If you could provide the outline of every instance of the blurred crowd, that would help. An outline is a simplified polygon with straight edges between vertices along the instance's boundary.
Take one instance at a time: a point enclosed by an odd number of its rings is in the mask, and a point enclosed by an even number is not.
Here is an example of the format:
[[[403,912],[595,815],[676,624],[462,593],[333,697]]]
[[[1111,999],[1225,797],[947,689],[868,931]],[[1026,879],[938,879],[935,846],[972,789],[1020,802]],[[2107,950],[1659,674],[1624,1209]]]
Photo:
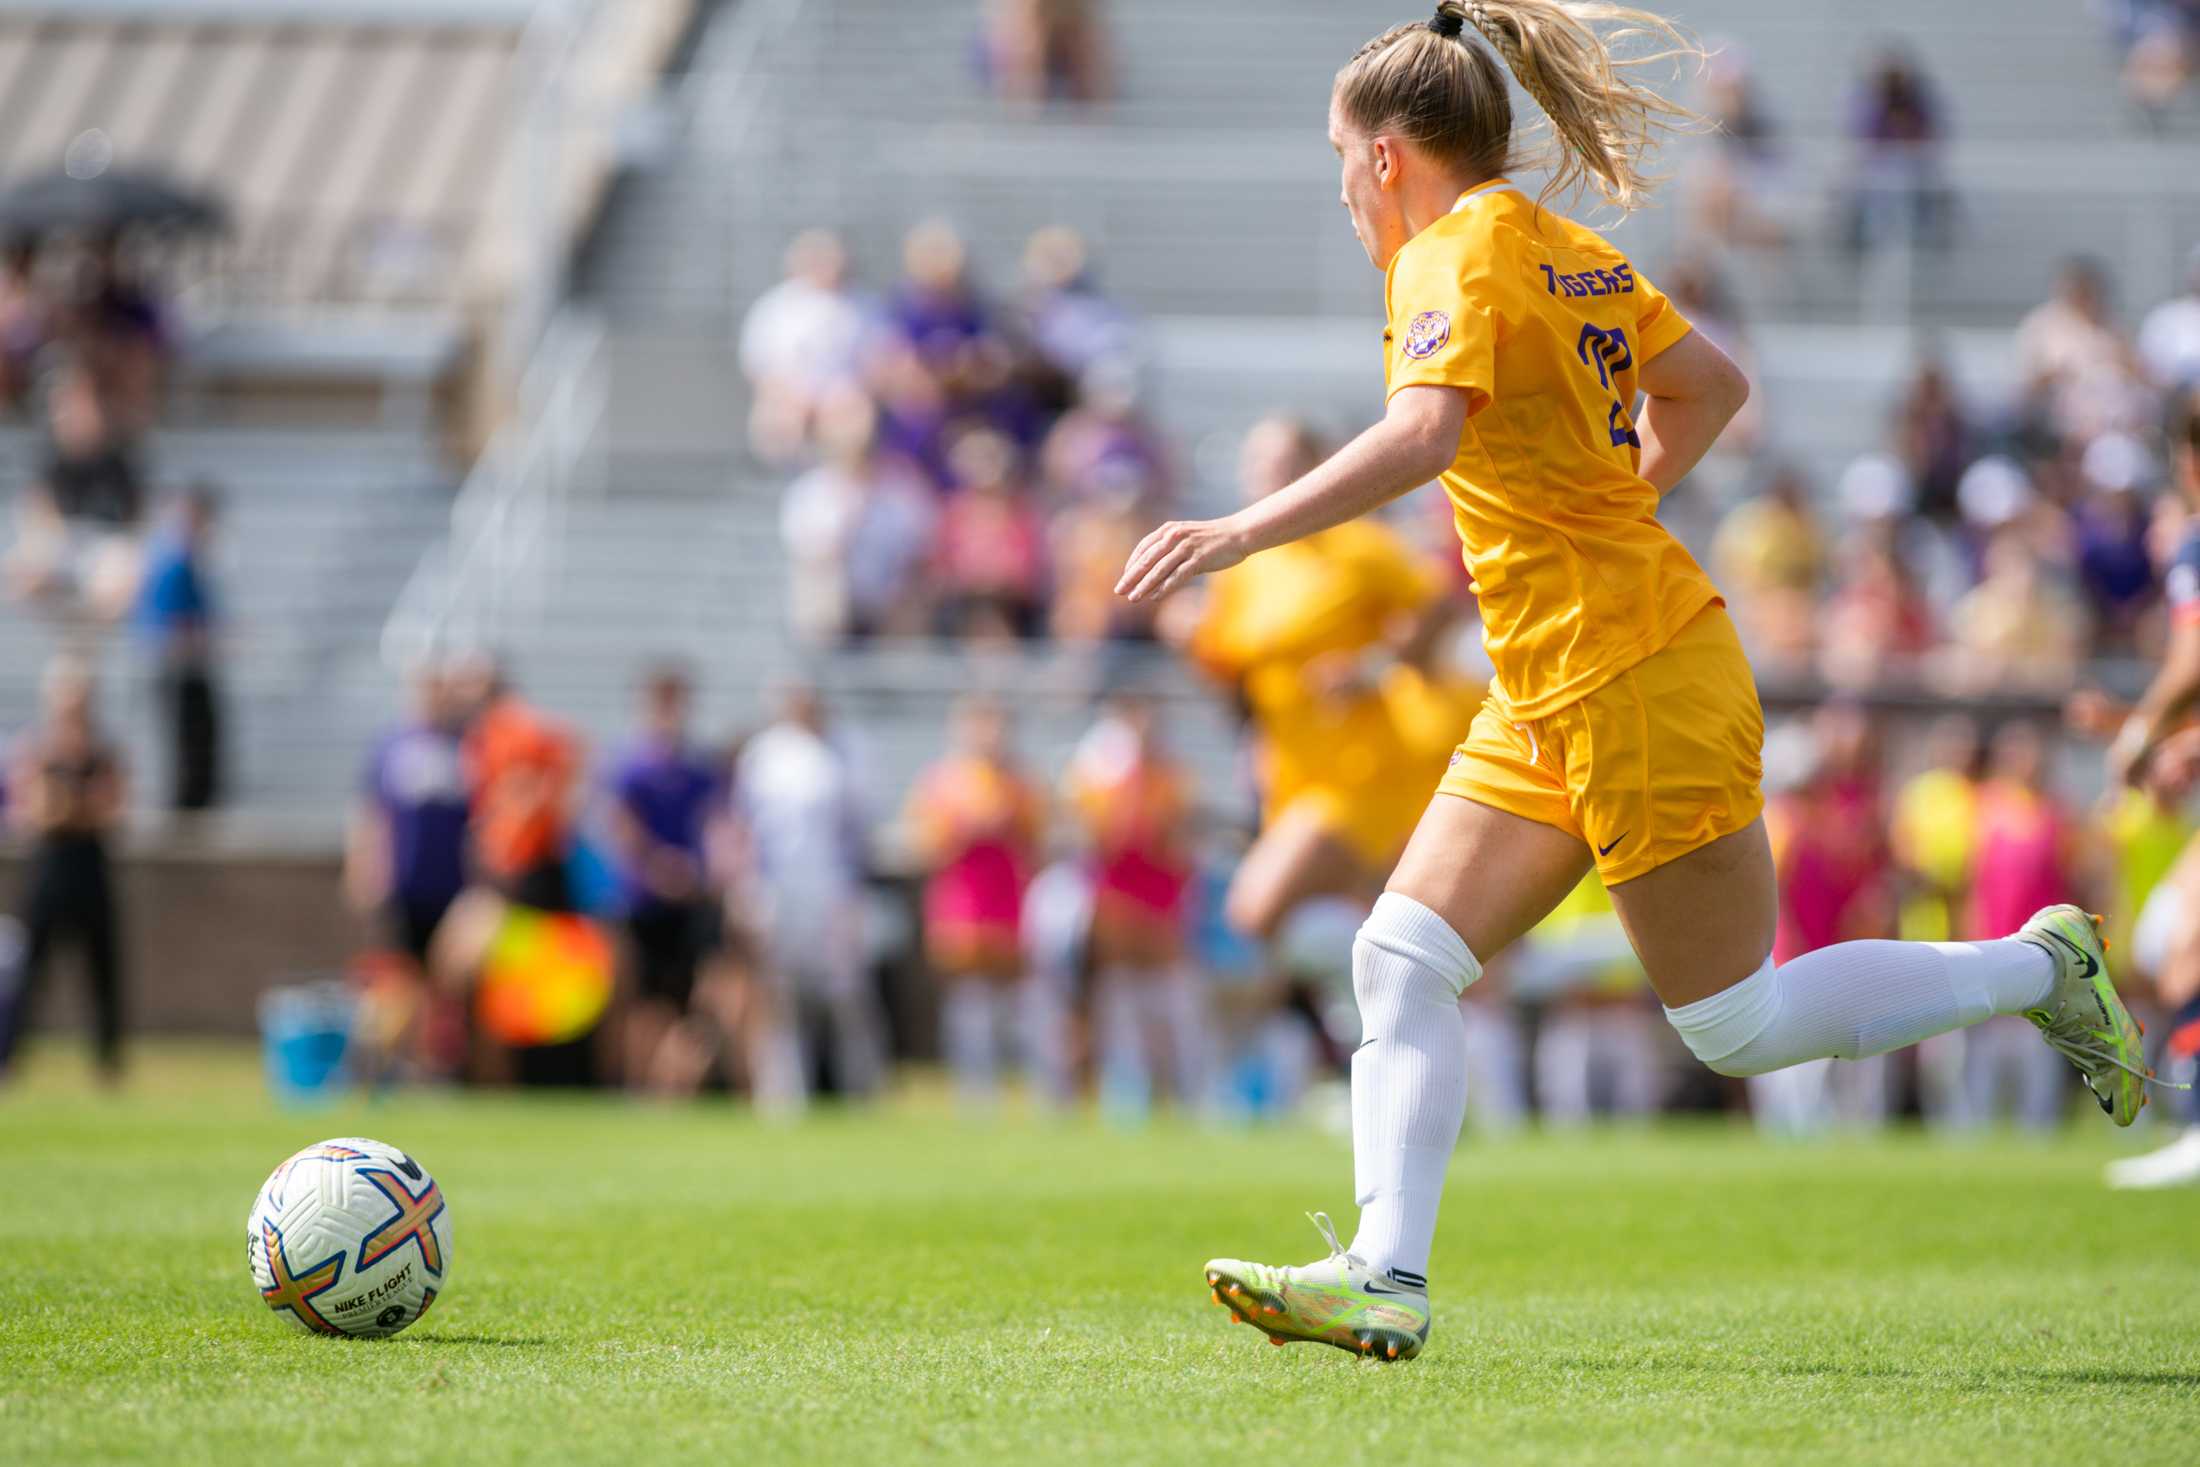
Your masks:
[[[2162,643],[2164,570],[2188,517],[2184,501],[2169,490],[2168,423],[2180,395],[2200,379],[2200,251],[2194,254],[2185,293],[2151,307],[2135,333],[2118,322],[2101,268],[2087,259],[2069,262],[2052,297],[2026,316],[2014,339],[2019,390],[2007,401],[1968,401],[1946,363],[1927,356],[1898,385],[1875,447],[1857,456],[1825,487],[1794,464],[1753,455],[1747,425],[1701,478],[1714,503],[1731,493],[1710,540],[1711,567],[1766,673],[1819,676],[1837,688],[1886,683],[1960,695],[1995,690],[2066,691],[2092,659],[2154,655]],[[1748,355],[1746,334],[1715,306],[1695,319]],[[1702,295],[1692,268],[1673,275],[1682,304]]]
[[[1027,243],[1020,280],[1000,299],[973,280],[964,242],[942,221],[917,226],[903,243],[901,277],[876,296],[854,282],[843,243],[822,231],[801,235],[788,250],[786,278],[752,305],[741,331],[740,360],[753,388],[752,444],[759,457],[797,470],[784,498],[780,528],[790,568],[791,621],[798,636],[817,645],[884,635],[927,635],[974,642],[1048,636],[1076,642],[1148,635],[1149,619],[1111,596],[1114,577],[1138,535],[1163,512],[1175,488],[1169,456],[1137,399],[1137,325],[1097,287],[1080,237],[1065,228],[1042,229]]]
[[[467,1082],[619,1086],[658,1096],[727,1089],[783,1115],[823,1093],[854,1101],[884,1090],[904,1057],[938,1055],[963,1106],[989,1109],[1014,1075],[1034,1103],[1137,1121],[1164,1104],[1210,1121],[1327,1113],[1358,1032],[1348,965],[1364,896],[1302,901],[1263,942],[1234,926],[1227,894],[1246,835],[1170,749],[1166,704],[1130,688],[1107,696],[1057,777],[1020,758],[1013,714],[996,698],[967,696],[952,714],[946,745],[897,810],[886,808],[860,741],[814,686],[783,686],[765,722],[722,746],[695,736],[688,674],[659,666],[639,680],[631,732],[596,758],[567,724],[521,697],[488,658],[464,657],[420,672],[410,709],[375,745],[363,768],[346,861],[347,889],[379,934],[355,968],[351,1074],[372,1083]],[[2188,740],[2150,764],[2143,785],[2085,805],[2071,791],[2098,786],[2042,718],[1896,720],[1841,700],[1774,721],[1765,774],[1782,895],[1777,952],[1782,959],[1851,938],[1959,940],[2004,934],[2047,901],[2077,900],[2109,914],[2122,985],[2140,1007],[2164,954],[2164,884],[2196,827],[2184,808],[2200,769],[2200,742]],[[1879,1060],[1819,1063],[1741,1083],[1710,1076],[1679,1047],[1593,878],[1468,992],[1475,1124],[1489,1130],[1728,1108],[1781,1135],[1878,1124],[1913,1113],[1944,1129],[2060,1126],[2078,1098],[2068,1070],[2020,1023],[1994,1021]],[[47,715],[13,767],[12,815],[43,849],[25,920],[33,986],[54,943],[82,942],[102,1064],[119,1074],[123,1026],[116,909],[105,844],[123,803],[124,769],[99,727],[82,667],[63,663],[49,681]],[[525,1034],[510,1027],[507,984],[552,1002],[570,981],[597,989],[568,1032]],[[549,921],[591,934],[549,962],[526,924]],[[0,1002],[0,1074],[28,1005]]]
[[[1899,40],[1882,41],[1869,53],[1846,91],[1831,194],[1820,196],[1796,140],[1788,137],[1759,80],[1747,44],[1714,36],[1695,103],[1708,125],[1680,180],[1684,231],[1737,251],[1779,253],[1829,239],[1853,257],[1896,247],[1944,251],[1962,236],[1963,201],[1948,175],[1946,155],[1957,125],[1928,65]],[[2124,71],[2126,91],[2143,126],[2160,129],[2189,90],[2200,56],[2200,5],[2191,0],[2101,0]]]
[[[2067,689],[2088,659],[2149,654],[2161,645],[2162,570],[2186,513],[2167,485],[2165,427],[2177,395],[2200,378],[2200,249],[2172,298],[2119,305],[2107,264],[2089,257],[2066,260],[2046,299],[2018,322],[2003,390],[1982,395],[1941,343],[1925,340],[1907,365],[1890,364],[1884,418],[1849,430],[1852,458],[1827,482],[1818,482],[1767,430],[1761,397],[1667,509],[1673,520],[1702,522],[1714,573],[1734,604],[1762,671],[1858,688],[1881,682],[1958,694],[2005,688]],[[1932,79],[1918,59],[1893,46],[1869,60],[1849,104],[1844,180],[1829,201],[1796,187],[1791,159],[1742,47],[1723,47],[1712,57],[1700,103],[1713,125],[1681,180],[1679,240],[1659,279],[1690,319],[1747,367],[1759,361],[1737,284],[1755,271],[1792,278],[1797,248],[1831,238],[1859,257],[1892,250],[1941,259],[1963,238],[1962,205],[1942,166],[1951,126]],[[2118,5],[2120,34],[2191,41],[2189,4]]]
[[[2160,646],[2163,570],[2187,513],[2167,487],[2166,418],[2178,390],[2200,380],[2200,250],[2179,296],[2151,304],[2134,329],[2120,321],[2101,265],[2074,259],[2014,338],[2016,389],[2003,401],[1968,397],[1949,363],[1927,353],[1895,385],[1885,419],[1829,485],[1777,452],[1754,405],[1667,509],[1679,525],[1698,521],[1713,569],[1765,670],[1853,689],[1883,683],[1961,695],[2008,688],[2066,691],[2092,659],[2151,655]],[[788,278],[752,308],[742,360],[756,389],[756,451],[797,469],[781,507],[795,630],[814,646],[919,634],[962,640],[1147,638],[1152,621],[1113,600],[1112,579],[1140,533],[1168,512],[1176,489],[1169,446],[1139,408],[1136,324],[1094,287],[1081,242],[1060,228],[1033,237],[1013,305],[993,305],[971,282],[961,241],[935,221],[908,237],[903,279],[877,300],[850,284],[845,251],[828,235],[804,235],[789,253]],[[1674,262],[1663,282],[1681,310],[1746,364],[1755,353],[1716,256],[1697,251]],[[1432,544],[1449,531],[1431,511]]]
[[[632,735],[592,762],[570,729],[520,699],[481,659],[423,674],[414,711],[379,744],[364,775],[348,870],[354,898],[383,923],[383,953],[362,965],[373,1078],[616,1084],[655,1095],[729,1089],[781,1114],[822,1093],[857,1100],[886,1087],[900,1058],[937,1055],[965,1107],[990,1108],[1014,1075],[1036,1105],[1084,1105],[1130,1122],[1165,1104],[1207,1120],[1319,1113],[1358,1038],[1348,964],[1365,897],[1321,897],[1299,904],[1264,942],[1235,927],[1226,897],[1246,836],[1170,748],[1166,704],[1131,688],[1101,698],[1088,731],[1051,777],[1018,756],[1015,718],[999,699],[972,694],[952,712],[945,746],[896,811],[884,808],[861,743],[813,686],[783,686],[767,721],[724,748],[693,737],[687,676],[665,667],[642,679]],[[2162,914],[2148,907],[2196,826],[2182,809],[2200,770],[2200,746],[2152,764],[2145,785],[2087,806],[2069,792],[2098,784],[2057,752],[2059,728],[2043,718],[1892,720],[1851,701],[1777,719],[1767,754],[1768,813],[1781,877],[1780,957],[1859,937],[1958,940],[2004,935],[2043,903],[2076,899],[2108,914],[2125,986],[2140,1006],[2162,950]],[[1592,878],[1467,995],[1477,1124],[1490,1129],[1729,1108],[1782,1135],[1882,1123],[1909,1113],[1948,1129],[2060,1126],[2078,1098],[2068,1070],[2023,1024],[1992,1022],[1892,1056],[1728,1083],[1694,1065],[1669,1030],[1600,888]],[[605,933],[602,1015],[565,1043],[509,1044],[481,993],[513,913],[575,914]]]
[[[351,895],[381,926],[380,952],[361,966],[369,1078],[620,1085],[655,1094],[733,1087],[774,1112],[796,1109],[818,1091],[859,1098],[884,1086],[891,1057],[943,1049],[967,1098],[982,1102],[1010,1057],[1022,1056],[1043,1095],[1065,1103],[1103,1063],[1112,1096],[1140,1108],[1158,1091],[1203,1104],[1208,1082],[1203,990],[1186,958],[1196,810],[1191,784],[1156,740],[1152,704],[1132,694],[1109,701],[1058,789],[1034,777],[1014,754],[1010,717],[997,701],[973,697],[954,714],[950,746],[897,813],[885,811],[860,753],[812,686],[783,686],[767,721],[723,747],[693,737],[687,675],[667,666],[642,680],[633,734],[593,764],[571,729],[523,700],[484,658],[424,670],[409,715],[377,744],[364,774],[346,868]],[[604,1001],[577,1033],[529,1043],[503,1027],[485,996],[511,924],[544,916],[582,921],[618,938],[600,951]],[[1079,1005],[1088,939],[1112,975],[1098,1013]],[[880,869],[898,845],[908,864]],[[888,878],[921,871],[913,889]]]
[[[2090,659],[2148,654],[2160,645],[2162,567],[2184,514],[2165,486],[2165,405],[2200,374],[2200,250],[2193,253],[2182,292],[2124,315],[2103,262],[2074,258],[2016,331],[2009,389],[1983,394],[1941,346],[1927,341],[1908,365],[1889,364],[1885,418],[1846,430],[1854,456],[1824,483],[1782,445],[1761,393],[1667,512],[1708,556],[1767,672],[1853,689],[1885,683],[1963,695],[1987,689],[2067,690]],[[1176,456],[1139,405],[1139,326],[1102,288],[1083,240],[1059,227],[1032,236],[1019,278],[994,291],[973,277],[964,243],[937,219],[904,239],[898,277],[873,289],[858,283],[839,239],[806,233],[788,251],[785,279],[751,308],[741,340],[757,454],[791,473],[782,511],[794,628],[814,646],[888,635],[971,639],[1148,637],[1152,624],[1106,594],[1124,550],[1181,495]],[[1846,113],[1847,163],[1831,200],[1798,197],[1782,137],[1740,47],[1717,49],[1699,102],[1715,124],[1682,177],[1679,238],[1658,276],[1681,310],[1748,367],[1757,359],[1738,277],[1808,241],[1831,238],[1859,256],[1895,247],[1944,254],[1964,233],[1942,158],[1952,125],[1933,79],[1917,57],[1892,44],[1867,58]],[[2188,4],[2117,6],[2119,35],[2184,38]],[[994,22],[1029,30],[1055,7],[999,6]]]
[[[0,561],[0,588],[8,601],[56,629],[70,657],[93,661],[114,631],[125,629],[138,650],[167,753],[167,806],[179,812],[203,811],[220,802],[221,740],[215,574],[211,551],[221,496],[205,482],[160,489],[150,448],[173,345],[168,313],[151,278],[148,249],[120,232],[87,236],[17,237],[0,246],[0,411],[32,427],[32,446],[15,488],[12,534]]]
[[[127,613],[138,583],[142,533],[151,496],[145,444],[157,413],[170,344],[164,311],[132,251],[118,235],[77,240],[14,239],[0,246],[0,410],[26,418],[43,431],[29,481],[18,496],[14,542],[5,560],[9,596],[53,611],[116,619]]]

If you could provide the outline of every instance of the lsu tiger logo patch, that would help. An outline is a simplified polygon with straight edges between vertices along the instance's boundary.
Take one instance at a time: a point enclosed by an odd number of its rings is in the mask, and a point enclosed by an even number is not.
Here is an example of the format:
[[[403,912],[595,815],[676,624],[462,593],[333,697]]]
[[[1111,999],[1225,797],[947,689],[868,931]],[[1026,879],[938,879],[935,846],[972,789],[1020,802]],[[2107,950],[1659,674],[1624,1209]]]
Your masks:
[[[1417,360],[1426,359],[1442,348],[1449,340],[1451,325],[1448,313],[1441,311],[1425,311],[1415,316],[1410,323],[1403,348],[1406,357]]]

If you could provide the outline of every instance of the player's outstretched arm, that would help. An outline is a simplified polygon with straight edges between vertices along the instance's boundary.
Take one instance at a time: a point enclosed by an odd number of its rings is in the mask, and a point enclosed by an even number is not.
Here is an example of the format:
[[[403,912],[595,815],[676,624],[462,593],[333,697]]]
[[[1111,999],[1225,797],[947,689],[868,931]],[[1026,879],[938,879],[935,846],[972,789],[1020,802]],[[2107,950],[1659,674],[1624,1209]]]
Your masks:
[[[1196,575],[1224,569],[1261,550],[1294,541],[1358,517],[1438,477],[1456,458],[1468,413],[1468,393],[1456,388],[1419,385],[1402,388],[1391,397],[1386,416],[1299,480],[1227,517],[1204,521],[1171,521],[1150,532],[1134,551],[1115,589],[1133,603],[1157,599]]]
[[[1669,492],[1695,467],[1749,398],[1748,378],[1732,360],[1699,332],[1692,331],[1643,365],[1638,382],[1647,399],[1636,424],[1642,447],[1639,471],[1661,494]]]

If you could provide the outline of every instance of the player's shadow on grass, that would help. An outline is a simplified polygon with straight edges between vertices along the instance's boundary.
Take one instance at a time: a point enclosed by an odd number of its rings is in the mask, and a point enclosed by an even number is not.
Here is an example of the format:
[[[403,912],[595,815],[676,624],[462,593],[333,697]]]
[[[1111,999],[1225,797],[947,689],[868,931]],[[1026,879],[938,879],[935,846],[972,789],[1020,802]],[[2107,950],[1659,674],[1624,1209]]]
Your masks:
[[[491,1335],[475,1333],[438,1333],[410,1334],[403,1338],[407,1343],[422,1344],[480,1346],[520,1349],[539,1349],[552,1347],[553,1341],[541,1337]]]

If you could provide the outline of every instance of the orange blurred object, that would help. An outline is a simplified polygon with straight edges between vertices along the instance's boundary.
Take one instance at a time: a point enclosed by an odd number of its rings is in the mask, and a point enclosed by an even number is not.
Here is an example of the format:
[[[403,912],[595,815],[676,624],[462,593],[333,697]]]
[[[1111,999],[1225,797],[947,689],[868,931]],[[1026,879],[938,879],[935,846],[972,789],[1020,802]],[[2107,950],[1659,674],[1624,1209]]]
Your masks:
[[[565,1043],[588,1033],[603,1016],[612,995],[615,959],[611,940],[600,926],[581,916],[549,913],[516,905],[509,907],[488,949],[476,990],[476,1018],[497,1041],[518,1047]]]

